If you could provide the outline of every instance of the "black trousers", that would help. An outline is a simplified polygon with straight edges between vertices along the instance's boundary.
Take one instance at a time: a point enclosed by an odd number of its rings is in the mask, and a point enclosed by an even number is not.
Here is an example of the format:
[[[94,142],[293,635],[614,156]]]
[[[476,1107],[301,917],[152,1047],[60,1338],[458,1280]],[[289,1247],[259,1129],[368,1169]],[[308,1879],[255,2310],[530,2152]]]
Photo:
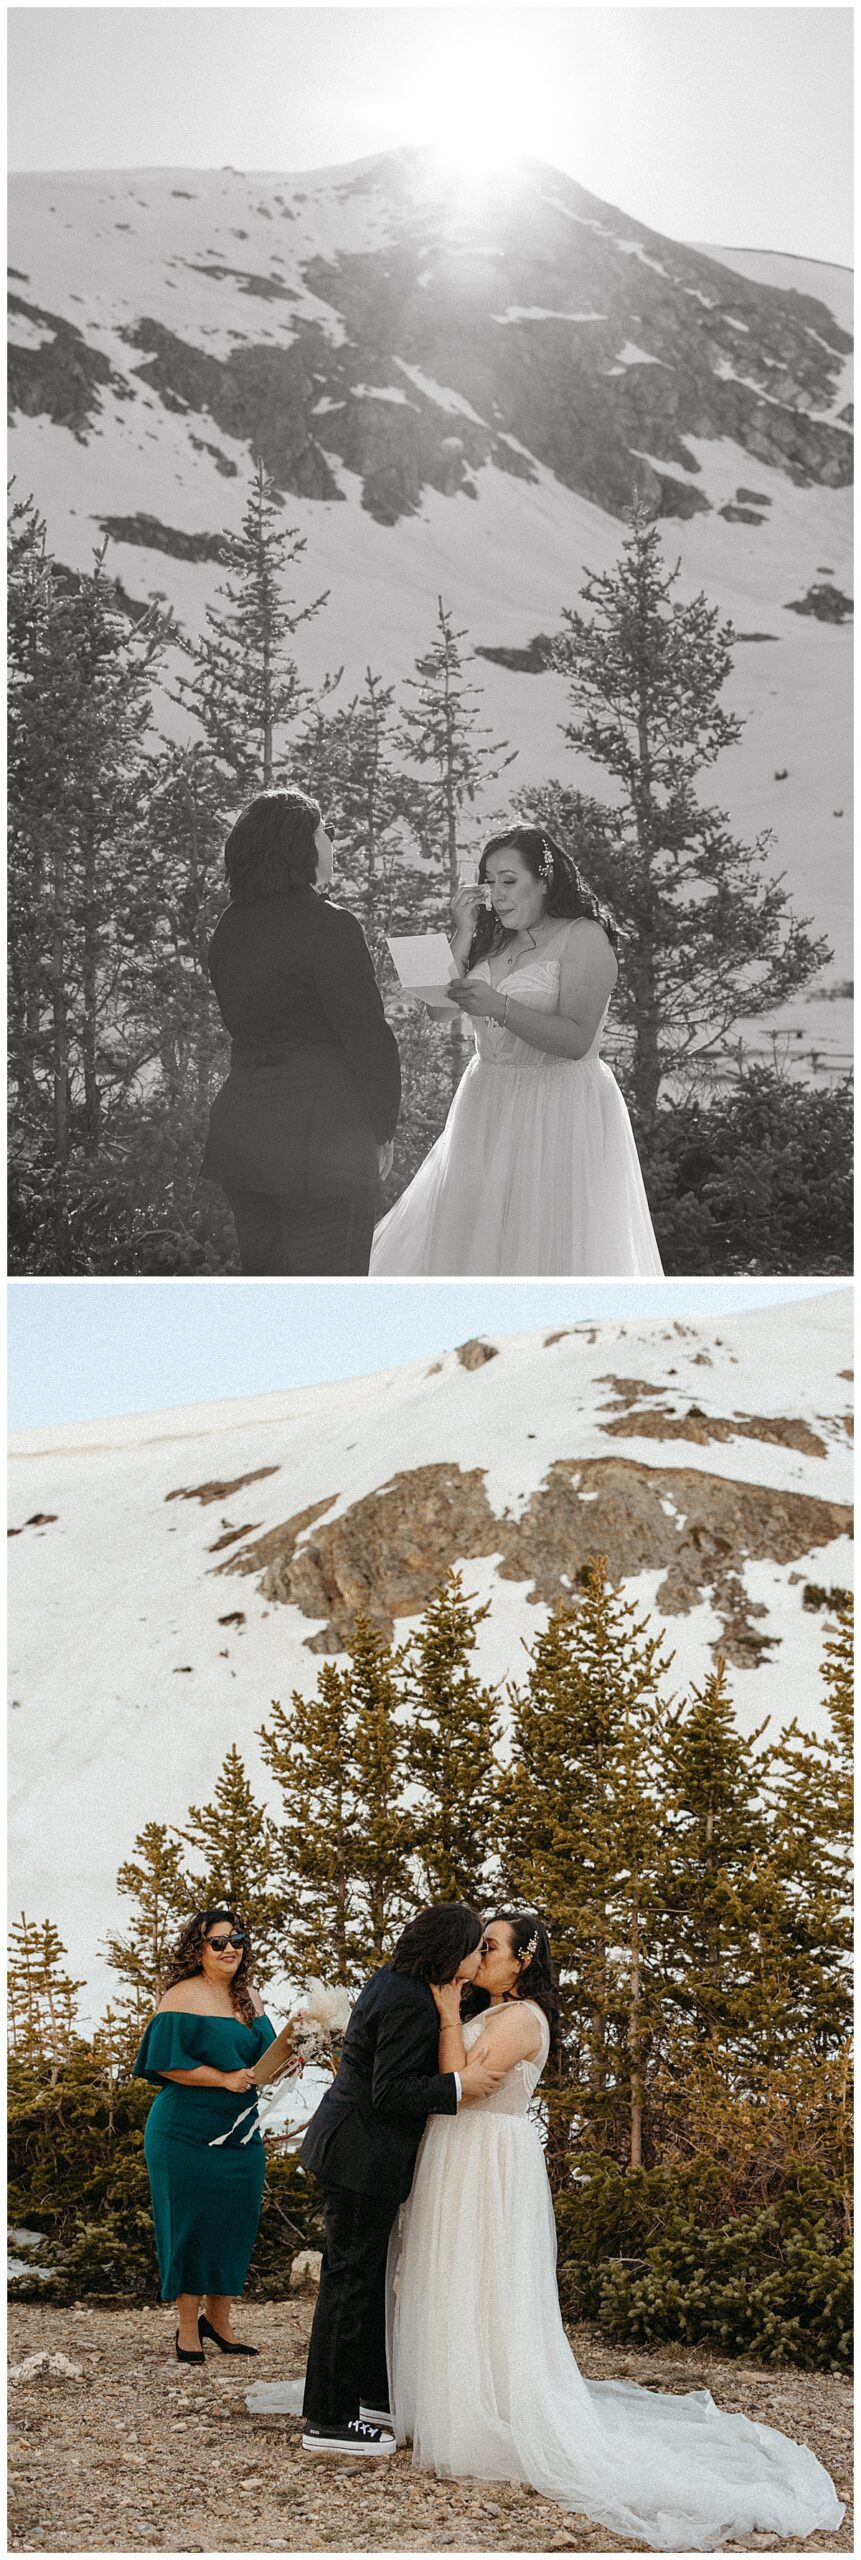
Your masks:
[[[388,2241],[398,2205],[378,2201],[374,2195],[342,2189],[328,2189],[325,2201],[325,2237],[320,2286],[308,2353],[303,2415],[317,2425],[337,2425],[358,2417],[360,2403],[385,2409],[390,2405],[386,2352],[385,2288]]]
[[[345,1197],[326,1201],[232,1190],[227,1193],[236,1230],[244,1276],[320,1276],[367,1275],[374,1230],[375,1204],[366,1197]]]

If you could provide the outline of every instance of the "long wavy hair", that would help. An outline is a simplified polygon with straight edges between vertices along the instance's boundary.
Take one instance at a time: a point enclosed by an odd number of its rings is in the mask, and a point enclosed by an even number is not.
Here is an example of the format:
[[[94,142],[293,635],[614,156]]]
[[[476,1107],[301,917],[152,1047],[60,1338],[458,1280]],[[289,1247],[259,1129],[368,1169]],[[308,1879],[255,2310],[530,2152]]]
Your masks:
[[[521,1966],[517,1981],[511,1992],[505,1996],[508,2001],[530,2000],[540,2007],[547,2021],[550,2035],[549,2059],[554,2060],[558,2055],[560,2039],[560,2006],[555,1984],[553,1962],[547,1930],[535,1911],[502,1910],[494,1914],[489,1925],[506,1924],[512,1933],[514,1955],[521,1957],[536,1939],[535,1951]],[[489,2006],[489,1994],[478,1985],[469,1985],[464,1996],[463,2013],[466,2018]]]
[[[479,864],[479,884],[487,886],[487,862],[492,855],[509,847],[517,851],[535,878],[544,885],[547,867],[552,871],[548,885],[545,914],[562,919],[584,918],[599,923],[615,952],[618,946],[618,932],[612,912],[597,896],[584,879],[572,854],[545,828],[516,820],[512,825],[490,839],[483,848]],[[503,926],[491,907],[482,909],[477,917],[466,968],[471,970],[479,961],[505,948],[513,934]]]
[[[241,1917],[227,1906],[217,1906],[193,1915],[183,1928],[167,1961],[159,1988],[160,1998],[170,1988],[201,1973],[203,1965],[203,1949],[208,1929],[217,1921],[228,1923],[232,1929],[245,1927]],[[250,1937],[246,1934],[240,1962],[229,1984],[231,2003],[236,2014],[247,2024],[254,2023],[255,2012],[250,1992],[250,1980],[253,1964],[253,1953]]]

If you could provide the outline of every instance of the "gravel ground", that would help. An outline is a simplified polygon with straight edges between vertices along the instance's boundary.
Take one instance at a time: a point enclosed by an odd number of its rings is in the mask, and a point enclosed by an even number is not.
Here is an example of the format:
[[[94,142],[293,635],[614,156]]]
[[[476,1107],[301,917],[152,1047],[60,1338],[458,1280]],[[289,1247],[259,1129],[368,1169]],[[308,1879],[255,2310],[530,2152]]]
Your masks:
[[[173,2358],[173,2321],[170,2312],[13,2305],[9,2324],[12,2363],[42,2349],[65,2356],[83,2368],[80,2380],[47,2375],[10,2386],[10,2548],[14,2551],[328,2551],[536,2552],[621,2550],[631,2546],[521,2486],[445,2481],[413,2471],[407,2452],[379,2465],[315,2461],[301,2452],[299,2421],[281,2416],[252,2417],[243,2406],[248,2379],[274,2379],[301,2372],[313,2304],[306,2295],[291,2302],[243,2306],[239,2332],[261,2349],[259,2363],[238,2365],[211,2353],[205,2369],[179,2367]],[[676,2348],[647,2352],[610,2348],[590,2330],[571,2330],[572,2345],[589,2378],[622,2375],[661,2390],[709,2387],[718,2401],[807,2441],[824,2461],[847,2502],[851,2487],[850,2384],[842,2376],[781,2373]],[[836,2538],[816,2535],[803,2545],[759,2536],[757,2549],[852,2550],[850,2513]]]

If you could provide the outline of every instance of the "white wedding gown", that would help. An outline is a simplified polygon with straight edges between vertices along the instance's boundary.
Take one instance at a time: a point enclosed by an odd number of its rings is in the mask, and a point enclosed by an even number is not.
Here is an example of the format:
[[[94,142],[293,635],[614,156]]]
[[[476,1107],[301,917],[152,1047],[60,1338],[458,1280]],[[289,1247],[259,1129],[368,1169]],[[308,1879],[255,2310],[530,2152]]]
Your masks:
[[[529,2004],[543,2031],[539,2058],[518,2064],[484,2103],[429,2120],[419,2152],[412,2191],[393,2232],[389,2265],[389,2362],[398,2441],[412,2441],[414,2464],[446,2476],[519,2481],[620,2535],[662,2549],[696,2551],[762,2531],[796,2538],[838,2527],[844,2512],[828,2475],[811,2452],[772,2428],[720,2410],[707,2391],[665,2396],[626,2382],[586,2382],[567,2342],[557,2301],[555,2221],[540,2136],[526,2111],[547,2057],[548,2032],[541,2012]],[[487,2012],[464,2028],[467,2047],[488,2028]]]
[[[663,1276],[627,1107],[600,1050],[607,1006],[588,1051],[578,1060],[545,1053],[486,1016],[473,1019],[476,1051],[457,1089],[444,1129],[409,1186],[377,1228],[370,1263],[372,1276],[462,1275]],[[559,1006],[562,954],[575,918],[542,957],[510,969],[498,983],[536,1011],[555,1012]],[[488,961],[480,962],[470,976],[490,980]]]

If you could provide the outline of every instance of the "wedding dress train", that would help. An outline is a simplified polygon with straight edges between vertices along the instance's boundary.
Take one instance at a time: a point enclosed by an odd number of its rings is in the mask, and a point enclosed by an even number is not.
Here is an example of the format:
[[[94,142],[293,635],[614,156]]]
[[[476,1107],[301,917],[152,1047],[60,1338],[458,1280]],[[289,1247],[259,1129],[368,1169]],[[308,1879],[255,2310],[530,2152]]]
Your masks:
[[[620,2535],[668,2550],[706,2550],[760,2531],[798,2537],[837,2527],[844,2512],[828,2475],[811,2451],[768,2426],[719,2409],[707,2390],[666,2396],[627,2382],[586,2382],[565,2336],[558,2301],[554,2218],[541,2141],[527,2108],[547,2057],[547,2024],[539,2010],[543,2034],[539,2059],[518,2064],[489,2098],[450,2117],[430,2118],[419,2153],[413,2187],[393,2232],[389,2265],[389,2362],[398,2441],[412,2441],[414,2463],[446,2476],[519,2481]],[[486,2012],[464,2029],[467,2047],[488,2027]]]
[[[371,1275],[462,1275],[663,1276],[627,1107],[612,1072],[599,1054],[607,1007],[589,1049],[580,1060],[544,1053],[488,1017],[474,1017],[476,1051],[458,1087],[443,1132],[401,1197],[377,1228],[370,1264]],[[541,957],[508,971],[499,983],[536,1011],[558,1011],[562,957],[570,926]],[[470,975],[489,979],[485,960]]]

